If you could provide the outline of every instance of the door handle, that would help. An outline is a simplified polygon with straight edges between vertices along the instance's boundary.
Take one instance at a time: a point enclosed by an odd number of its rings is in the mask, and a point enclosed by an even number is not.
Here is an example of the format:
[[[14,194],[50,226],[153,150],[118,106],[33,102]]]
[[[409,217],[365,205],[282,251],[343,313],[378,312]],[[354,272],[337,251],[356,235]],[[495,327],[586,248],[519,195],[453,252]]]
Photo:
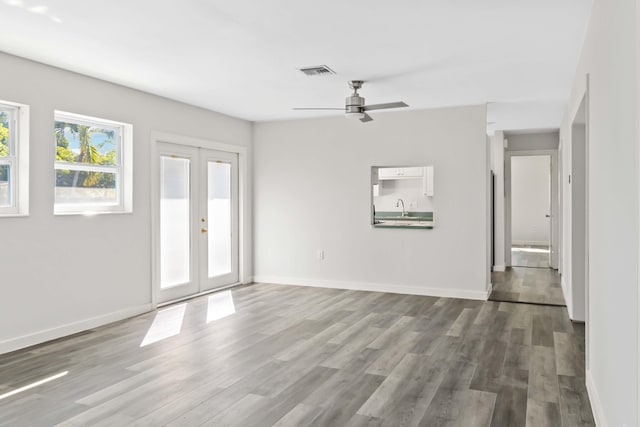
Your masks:
[[[552,216],[548,214],[544,216],[547,218],[550,218]]]
[[[204,228],[201,228],[201,233],[204,234],[208,232],[208,229]]]

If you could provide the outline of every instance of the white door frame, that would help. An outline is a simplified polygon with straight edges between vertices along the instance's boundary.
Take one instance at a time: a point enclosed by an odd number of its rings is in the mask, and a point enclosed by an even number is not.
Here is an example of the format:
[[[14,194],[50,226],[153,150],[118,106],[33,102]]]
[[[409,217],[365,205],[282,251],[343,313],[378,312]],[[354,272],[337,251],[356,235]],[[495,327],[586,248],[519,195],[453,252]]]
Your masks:
[[[158,304],[158,285],[160,277],[159,229],[160,225],[159,210],[159,199],[154,196],[159,190],[159,166],[157,159],[159,154],[158,143],[163,142],[238,154],[238,211],[239,231],[238,242],[239,248],[238,252],[239,260],[239,284],[252,283],[251,264],[251,192],[249,164],[249,149],[246,147],[157,131],[152,131],[151,136],[151,192],[149,196],[151,200],[151,252],[152,256],[151,287],[151,303],[154,310]]]
[[[505,159],[504,177],[505,199],[504,207],[505,211],[505,263],[507,267],[512,265],[511,253],[512,245],[511,239],[512,231],[511,203],[512,199],[511,194],[511,161],[512,157],[527,156],[550,156],[551,162],[551,231],[550,242],[553,249],[551,268],[558,269],[558,250],[559,246],[558,223],[560,217],[558,174],[558,149],[552,150],[534,150],[512,151],[506,150],[504,155]]]
[[[590,276],[589,272],[590,244],[590,219],[589,214],[590,196],[590,77],[587,73],[584,80],[584,90],[576,97],[577,103],[568,110],[568,120],[565,138],[563,142],[563,154],[566,170],[563,170],[563,186],[565,193],[563,199],[565,228],[563,232],[565,238],[563,242],[564,246],[562,287],[571,320],[585,322],[585,361],[586,369],[589,370],[591,353],[590,326]],[[573,188],[569,181],[569,177],[573,175],[573,125],[579,111],[584,100],[585,130],[584,140],[585,148],[585,228],[584,232],[585,236],[585,257],[584,266],[585,270],[584,295],[584,319],[577,318],[573,304],[574,295],[572,271],[573,267],[573,256],[572,239],[574,231],[573,222]]]

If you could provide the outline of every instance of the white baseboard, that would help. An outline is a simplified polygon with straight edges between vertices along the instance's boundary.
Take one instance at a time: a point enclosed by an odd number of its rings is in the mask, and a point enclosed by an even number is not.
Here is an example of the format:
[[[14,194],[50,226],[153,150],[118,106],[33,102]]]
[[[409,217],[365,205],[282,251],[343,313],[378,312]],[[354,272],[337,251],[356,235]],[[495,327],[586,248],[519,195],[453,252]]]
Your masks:
[[[151,310],[151,303],[129,308],[86,319],[22,336],[0,341],[0,354],[6,353],[24,348],[66,336],[114,322],[138,315],[147,312]]]
[[[585,378],[586,386],[596,426],[601,427],[607,427],[607,425],[604,418],[601,400],[598,393],[597,389],[594,383],[592,378],[591,371],[587,369]]]
[[[366,282],[338,281],[319,279],[310,279],[267,276],[258,276],[254,276],[254,281],[258,282],[283,285],[291,285],[326,288],[392,293],[453,298],[479,300],[487,301],[491,291],[489,286],[489,291],[474,291],[455,289],[435,288]]]
[[[502,265],[494,265],[493,270],[498,272],[502,272],[506,271],[506,267],[503,263]]]

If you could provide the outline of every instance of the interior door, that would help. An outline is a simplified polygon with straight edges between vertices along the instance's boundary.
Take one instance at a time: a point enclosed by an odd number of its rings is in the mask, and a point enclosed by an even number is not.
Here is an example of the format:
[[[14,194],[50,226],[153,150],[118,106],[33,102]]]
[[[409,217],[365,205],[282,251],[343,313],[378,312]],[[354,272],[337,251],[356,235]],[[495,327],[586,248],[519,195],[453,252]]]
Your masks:
[[[159,227],[154,231],[158,234],[156,249],[156,286],[157,292],[156,303],[171,301],[237,283],[239,279],[238,165],[237,154],[169,143],[158,143],[158,176],[157,205]]]
[[[237,154],[204,149],[200,149],[200,182],[202,182],[200,200],[200,263],[201,291],[210,290],[239,282],[238,237],[238,181]]]

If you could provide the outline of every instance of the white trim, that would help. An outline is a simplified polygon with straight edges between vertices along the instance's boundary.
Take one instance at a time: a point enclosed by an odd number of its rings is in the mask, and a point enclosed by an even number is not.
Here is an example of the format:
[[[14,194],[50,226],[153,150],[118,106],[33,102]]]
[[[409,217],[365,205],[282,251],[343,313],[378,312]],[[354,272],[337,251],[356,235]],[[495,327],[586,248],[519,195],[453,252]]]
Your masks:
[[[252,243],[251,226],[252,222],[251,211],[251,186],[249,164],[249,147],[224,143],[158,131],[151,131],[151,190],[149,197],[152,210],[151,215],[152,277],[151,286],[152,306],[156,307],[158,300],[157,284],[159,279],[158,274],[158,263],[159,255],[157,251],[158,246],[156,231],[159,226],[159,221],[157,205],[153,195],[159,191],[156,177],[159,175],[158,166],[155,160],[158,155],[158,143],[163,142],[234,153],[238,154],[238,188],[239,198],[238,202],[239,240],[239,283],[244,284],[251,283],[252,279],[251,263]]]
[[[5,101],[0,101],[0,105],[4,105],[14,109],[15,113],[12,117],[14,127],[11,132],[14,136],[9,140],[10,155],[13,149],[13,155],[3,158],[11,164],[12,174],[12,178],[11,189],[13,197],[13,206],[5,208],[0,208],[0,217],[24,217],[29,215],[29,145],[30,139],[29,134],[30,124],[29,120],[30,114],[30,108],[28,105]]]
[[[636,356],[638,359],[636,369],[636,394],[638,401],[636,407],[636,416],[640,424],[640,315],[637,314],[640,312],[640,269],[637,269],[636,284],[638,299],[636,302],[636,314],[637,322],[636,326],[637,340],[637,345]],[[637,72],[640,70],[640,31],[636,30],[636,102],[640,97],[640,73]],[[640,143],[640,119],[636,115],[636,128],[637,126],[636,145]],[[636,2],[636,22],[640,22],[640,3]],[[590,314],[589,305],[589,293],[587,288],[587,320],[590,321],[589,314]],[[640,228],[635,239],[640,242]],[[640,184],[640,173],[636,178]],[[640,157],[635,160],[640,164]],[[638,265],[640,265],[640,252],[639,254]],[[587,114],[587,122],[589,122],[589,114]]]
[[[54,171],[61,169],[90,172],[113,173],[116,177],[116,190],[117,200],[113,203],[58,203],[54,202],[54,215],[69,215],[127,213],[132,213],[133,205],[133,147],[133,125],[126,123],[57,110],[54,110],[54,122],[65,122],[94,127],[101,126],[116,131],[116,149],[118,161],[116,165],[101,165],[78,163],[63,161],[54,161]]]
[[[265,283],[283,285],[288,285],[340,289],[403,294],[440,297],[477,300],[487,301],[491,290],[491,283],[486,291],[473,291],[456,289],[436,288],[417,286],[390,284],[367,282],[341,281],[318,279],[311,279],[268,276],[255,276],[253,280],[257,283]]]
[[[74,322],[48,329],[43,330],[11,339],[0,341],[0,354],[6,353],[67,336],[118,321],[151,311],[151,304],[144,304],[138,306],[132,307]]]
[[[231,289],[236,287],[243,286],[243,284],[239,282],[213,289],[206,290],[195,294],[182,297],[177,299],[164,302],[157,304],[156,308],[159,308],[170,305],[180,302],[186,301],[203,296]]]
[[[637,270],[637,304],[636,310],[637,324],[636,323],[637,331],[637,364],[636,379],[637,410],[637,417],[640,423],[640,315],[637,314],[640,312],[640,269]],[[640,73],[637,72],[640,70],[640,31],[636,30],[636,91],[636,100],[640,99]],[[640,143],[640,117],[636,117],[637,133],[637,144]],[[640,4],[636,4],[636,22],[640,22]],[[638,230],[637,240],[640,241],[640,227]],[[640,182],[640,172],[637,177],[639,184]],[[640,265],[640,252],[639,254],[638,265]],[[636,113],[640,116],[640,110]],[[640,164],[640,158],[636,159]]]
[[[586,386],[596,426],[601,427],[608,427],[605,421],[603,408],[600,397],[592,377],[591,371],[587,369],[586,371],[585,380]]]
[[[493,270],[496,272],[502,272],[506,271],[506,265],[502,264],[498,265],[494,265]]]
[[[558,196],[561,191],[561,183],[558,176],[559,160],[559,147],[558,149],[532,150],[505,150],[504,155],[504,183],[505,201],[504,205],[505,213],[505,262],[507,266],[511,266],[512,262],[511,251],[513,242],[511,241],[512,235],[511,229],[512,225],[511,210],[512,197],[511,192],[511,161],[512,157],[526,156],[550,156],[551,166],[551,222],[552,220],[550,242],[545,242],[555,250],[555,256],[551,253],[551,268],[558,269],[558,264],[559,258],[558,251],[561,246],[560,241],[558,222],[562,217]]]

